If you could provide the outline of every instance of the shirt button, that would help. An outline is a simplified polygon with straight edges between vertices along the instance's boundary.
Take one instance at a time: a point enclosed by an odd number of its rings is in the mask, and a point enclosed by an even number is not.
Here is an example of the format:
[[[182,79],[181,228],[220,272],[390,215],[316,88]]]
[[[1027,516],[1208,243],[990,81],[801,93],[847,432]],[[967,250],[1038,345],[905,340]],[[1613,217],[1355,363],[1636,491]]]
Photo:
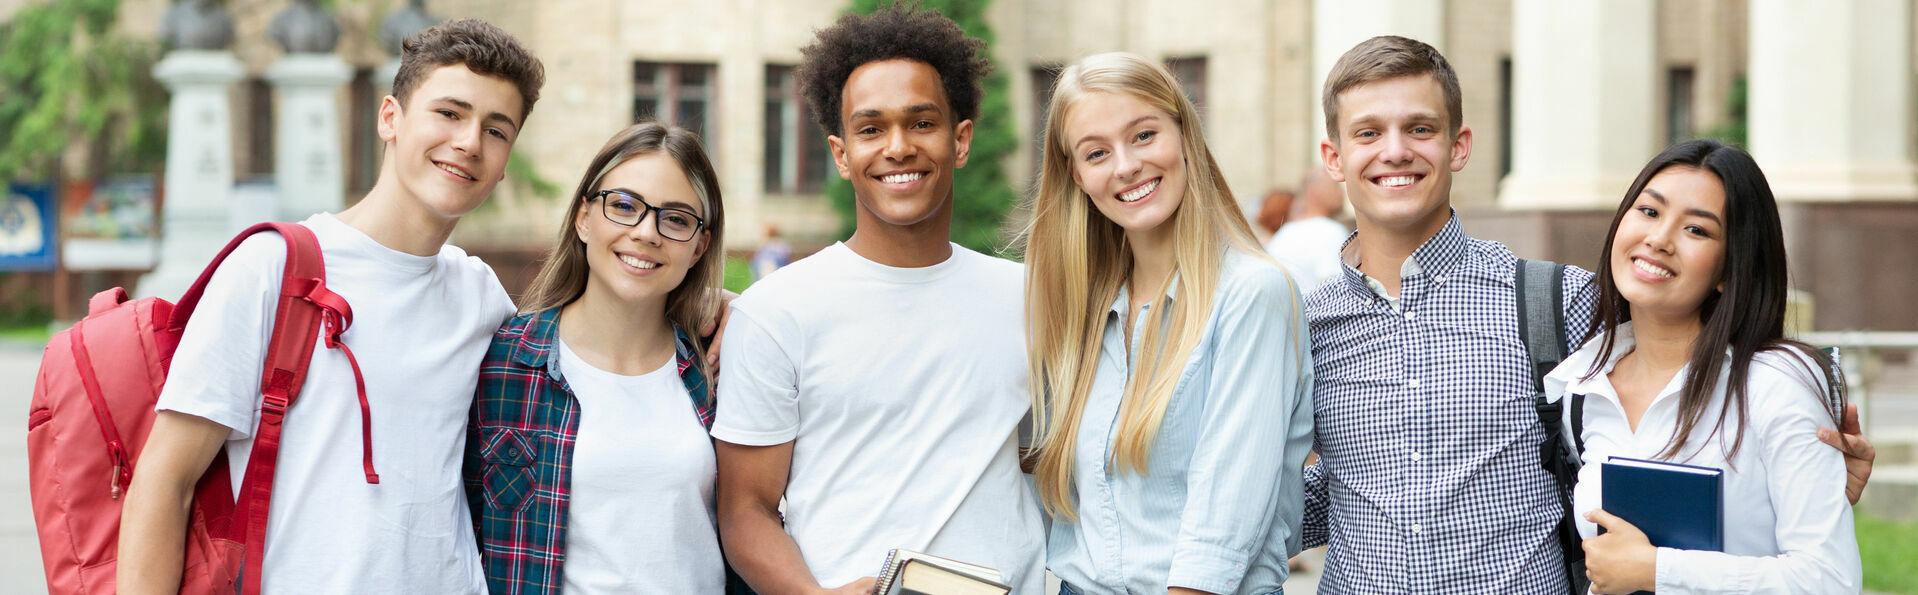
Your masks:
[[[1421,384],[1419,379],[1415,378],[1408,381],[1408,387],[1416,389],[1420,387]]]
[[[1413,451],[1410,458],[1414,462],[1419,462],[1423,456],[1419,452]]]
[[[1405,319],[1409,321],[1415,319],[1417,313],[1409,311],[1405,313]]]
[[[1414,523],[1411,525],[1411,529],[1414,534],[1422,534],[1422,526],[1418,523]]]

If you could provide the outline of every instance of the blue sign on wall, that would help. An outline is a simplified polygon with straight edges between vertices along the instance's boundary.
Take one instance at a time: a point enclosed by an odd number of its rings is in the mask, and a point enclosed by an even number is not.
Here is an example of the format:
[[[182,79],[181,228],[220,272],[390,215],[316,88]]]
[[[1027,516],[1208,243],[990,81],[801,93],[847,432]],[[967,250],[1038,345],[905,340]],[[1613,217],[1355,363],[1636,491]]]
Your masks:
[[[51,185],[9,185],[0,200],[0,271],[48,271],[55,269],[56,229],[56,215],[55,194]]]

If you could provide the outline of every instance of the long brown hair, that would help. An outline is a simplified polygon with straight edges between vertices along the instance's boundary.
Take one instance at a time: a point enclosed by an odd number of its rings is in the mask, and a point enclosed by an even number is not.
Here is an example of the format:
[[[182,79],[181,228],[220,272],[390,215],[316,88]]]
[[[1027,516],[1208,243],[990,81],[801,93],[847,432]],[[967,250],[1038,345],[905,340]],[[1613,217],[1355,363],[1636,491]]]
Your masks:
[[[1694,168],[1718,178],[1726,193],[1725,256],[1721,271],[1722,291],[1706,297],[1698,313],[1703,327],[1693,343],[1689,364],[1680,392],[1677,429],[1658,459],[1669,459],[1681,453],[1691,432],[1704,421],[1723,368],[1729,360],[1725,404],[1717,412],[1711,435],[1723,430],[1726,420],[1735,412],[1740,430],[1725,455],[1728,460],[1739,450],[1748,420],[1748,377],[1756,353],[1767,351],[1798,352],[1800,365],[1820,368],[1807,371],[1807,379],[1822,379],[1825,384],[1827,408],[1836,426],[1845,398],[1845,387],[1827,355],[1809,345],[1784,338],[1788,275],[1782,227],[1775,198],[1763,173],[1747,153],[1711,140],[1686,141],[1667,149],[1648,163],[1629,188],[1612,221],[1595,276],[1599,298],[1587,337],[1605,331],[1592,367],[1584,375],[1589,380],[1601,373],[1615,346],[1615,328],[1631,320],[1630,303],[1618,292],[1610,260],[1618,227],[1654,175],[1671,168]]]
[[[589,274],[584,245],[575,232],[574,219],[588,197],[598,192],[601,178],[613,168],[633,158],[657,152],[668,154],[686,175],[704,207],[706,250],[679,285],[667,294],[666,316],[681,328],[690,331],[715,315],[718,306],[709,289],[721,286],[724,263],[723,235],[724,211],[718,180],[697,134],[683,128],[645,120],[618,132],[603,146],[589,164],[561,220],[557,236],[534,281],[520,301],[522,314],[567,306],[583,294]]]

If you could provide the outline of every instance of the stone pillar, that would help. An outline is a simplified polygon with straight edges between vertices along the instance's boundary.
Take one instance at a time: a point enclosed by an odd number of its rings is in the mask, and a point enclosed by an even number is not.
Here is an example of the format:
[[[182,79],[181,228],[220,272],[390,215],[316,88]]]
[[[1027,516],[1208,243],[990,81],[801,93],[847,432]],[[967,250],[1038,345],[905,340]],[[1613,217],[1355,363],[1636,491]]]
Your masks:
[[[1838,0],[1824,3],[1789,0],[1750,0],[1748,144],[1780,200],[1839,201],[1918,199],[1918,177],[1915,173],[1912,136],[1912,5],[1906,0]]]
[[[162,239],[158,266],[139,281],[138,295],[178,298],[235,231],[228,223],[229,202],[234,179],[229,88],[245,74],[242,64],[229,52],[221,50],[174,50],[155,66],[154,75],[171,93],[163,210],[159,230]]]
[[[1358,43],[1379,35],[1399,35],[1427,43],[1443,52],[1445,48],[1444,27],[1447,2],[1432,0],[1313,0],[1312,59],[1313,75],[1308,92],[1312,100],[1311,121],[1306,124],[1312,139],[1325,139],[1325,114],[1320,100],[1327,74],[1340,57]]]
[[[1656,3],[1652,0],[1606,0],[1602,2],[1564,2],[1560,0],[1514,0],[1513,5],[1513,63],[1512,172],[1500,183],[1499,205],[1507,209],[1606,209],[1618,203],[1641,167],[1660,150],[1658,100],[1659,81],[1656,54]]]
[[[288,53],[267,70],[266,77],[276,88],[278,99],[275,142],[275,175],[279,198],[278,217],[283,220],[300,220],[313,213],[340,211],[344,206],[343,153],[341,144],[338,93],[340,86],[351,79],[351,68],[334,54]]]

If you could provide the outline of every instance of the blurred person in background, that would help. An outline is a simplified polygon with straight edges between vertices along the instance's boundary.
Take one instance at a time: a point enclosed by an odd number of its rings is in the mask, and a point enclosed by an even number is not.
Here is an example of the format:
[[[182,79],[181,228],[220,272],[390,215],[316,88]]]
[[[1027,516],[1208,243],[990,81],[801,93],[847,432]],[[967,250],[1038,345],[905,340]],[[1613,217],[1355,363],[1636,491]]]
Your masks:
[[[1290,213],[1265,246],[1268,253],[1287,269],[1307,292],[1340,271],[1339,252],[1351,231],[1332,217],[1343,209],[1344,194],[1340,184],[1331,180],[1321,168],[1313,168],[1301,185],[1300,196],[1290,202]]]

